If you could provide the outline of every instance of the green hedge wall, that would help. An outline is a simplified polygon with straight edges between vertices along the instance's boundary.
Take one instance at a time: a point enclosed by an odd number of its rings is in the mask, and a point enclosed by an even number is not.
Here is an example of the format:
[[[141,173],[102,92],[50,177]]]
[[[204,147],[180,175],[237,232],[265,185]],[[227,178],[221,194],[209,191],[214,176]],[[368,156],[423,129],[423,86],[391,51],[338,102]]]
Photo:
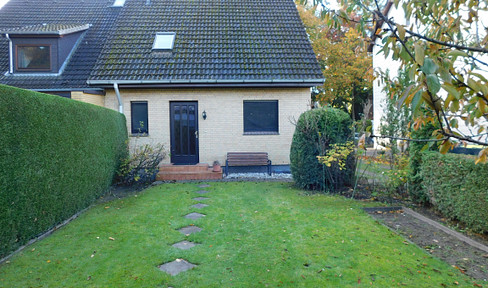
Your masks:
[[[110,187],[121,157],[125,156],[127,134],[125,118],[122,114],[108,109],[60,97],[0,85],[0,244],[0,258],[91,204]]]
[[[437,152],[422,152],[421,174],[423,187],[430,201],[434,206],[438,210],[445,216],[450,218],[459,220],[475,231],[480,232],[488,232],[488,164],[475,164],[473,158],[461,155],[449,154],[443,155]]]

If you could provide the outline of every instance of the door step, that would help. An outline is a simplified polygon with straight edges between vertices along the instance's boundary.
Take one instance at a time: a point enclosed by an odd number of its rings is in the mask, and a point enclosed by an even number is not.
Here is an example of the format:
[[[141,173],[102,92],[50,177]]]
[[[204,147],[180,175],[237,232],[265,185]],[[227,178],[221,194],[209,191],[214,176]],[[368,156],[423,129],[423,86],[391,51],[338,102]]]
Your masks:
[[[156,180],[163,181],[172,181],[195,180],[217,180],[222,179],[222,172],[212,172],[212,168],[209,167],[208,164],[202,163],[194,165],[180,165],[164,164],[161,166],[158,174]]]

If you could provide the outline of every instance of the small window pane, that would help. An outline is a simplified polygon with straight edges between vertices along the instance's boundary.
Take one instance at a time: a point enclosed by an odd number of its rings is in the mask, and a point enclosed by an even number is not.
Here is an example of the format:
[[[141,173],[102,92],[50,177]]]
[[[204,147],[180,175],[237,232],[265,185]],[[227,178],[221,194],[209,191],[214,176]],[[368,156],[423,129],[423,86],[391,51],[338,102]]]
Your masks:
[[[17,69],[34,70],[50,70],[51,68],[50,50],[50,46],[17,46]]]
[[[131,102],[131,133],[133,134],[137,134],[148,133],[148,109],[147,102]]]
[[[173,49],[174,42],[175,38],[175,33],[171,32],[160,32],[156,34],[155,39],[153,45],[153,49],[156,50],[169,50]]]
[[[278,132],[278,101],[244,101],[244,132]]]

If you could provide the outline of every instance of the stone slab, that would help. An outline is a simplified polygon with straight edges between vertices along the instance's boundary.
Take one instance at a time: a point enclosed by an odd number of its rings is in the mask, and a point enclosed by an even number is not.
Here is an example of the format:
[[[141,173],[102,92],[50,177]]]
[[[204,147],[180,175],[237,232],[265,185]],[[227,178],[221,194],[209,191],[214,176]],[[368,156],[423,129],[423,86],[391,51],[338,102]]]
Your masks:
[[[202,190],[198,190],[200,191],[196,191],[195,193],[202,194],[210,193],[208,192],[210,191]]]
[[[195,197],[197,198],[193,198],[192,200],[199,201],[211,199],[207,197]]]
[[[194,212],[190,213],[184,216],[184,217],[188,219],[192,219],[195,220],[206,216],[206,215],[199,213]]]
[[[199,244],[184,240],[174,244],[171,246],[182,250],[187,250],[192,248],[198,245],[200,245]]]
[[[202,228],[195,226],[187,226],[177,230],[181,233],[185,235],[189,235],[193,233],[196,233],[202,231]]]
[[[209,205],[201,203],[198,203],[191,206],[191,207],[199,209],[209,206]]]
[[[197,267],[197,265],[191,263],[183,259],[177,259],[174,261],[163,264],[157,267],[162,271],[165,272],[173,276],[191,269],[195,267]]]
[[[202,184],[197,187],[202,188],[207,188],[211,186],[208,184]]]

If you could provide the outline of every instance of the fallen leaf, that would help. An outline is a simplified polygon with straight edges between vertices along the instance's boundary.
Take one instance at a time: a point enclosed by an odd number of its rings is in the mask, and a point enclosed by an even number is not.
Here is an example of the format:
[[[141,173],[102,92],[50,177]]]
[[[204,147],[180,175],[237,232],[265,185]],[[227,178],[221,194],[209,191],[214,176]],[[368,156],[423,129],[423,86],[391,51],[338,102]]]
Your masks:
[[[112,241],[116,240],[112,237],[107,238]]]
[[[484,287],[482,285],[475,283],[473,283],[475,287]]]
[[[50,263],[51,261],[52,260],[47,260],[47,263]]]
[[[459,282],[457,281],[454,282],[455,285],[459,285]]]

